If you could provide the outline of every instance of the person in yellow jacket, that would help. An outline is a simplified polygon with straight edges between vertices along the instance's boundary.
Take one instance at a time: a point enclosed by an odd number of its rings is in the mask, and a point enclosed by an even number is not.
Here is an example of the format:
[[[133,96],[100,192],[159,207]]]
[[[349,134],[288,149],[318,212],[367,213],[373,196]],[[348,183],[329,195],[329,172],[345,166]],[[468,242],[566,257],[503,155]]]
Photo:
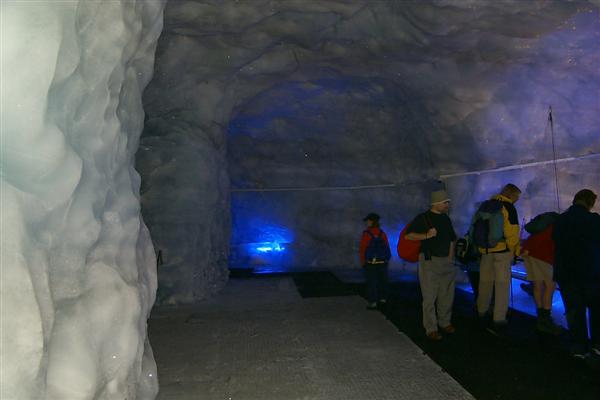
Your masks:
[[[493,293],[495,297],[493,315],[494,327],[500,329],[507,324],[506,316],[508,308],[512,275],[511,267],[514,257],[520,255],[520,228],[518,214],[514,205],[520,197],[521,191],[515,184],[507,184],[498,195],[492,197],[493,200],[497,200],[502,202],[503,225],[504,239],[491,248],[479,248],[481,254],[479,292],[477,300],[477,310],[480,318],[484,318],[489,309]]]

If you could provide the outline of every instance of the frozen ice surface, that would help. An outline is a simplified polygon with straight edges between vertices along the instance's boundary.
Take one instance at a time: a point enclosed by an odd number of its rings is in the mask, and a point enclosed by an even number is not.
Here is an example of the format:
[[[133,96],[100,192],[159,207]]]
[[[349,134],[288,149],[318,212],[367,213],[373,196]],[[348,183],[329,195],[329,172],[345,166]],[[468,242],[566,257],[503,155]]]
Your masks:
[[[163,1],[124,1],[2,1],[1,180],[1,280],[1,313],[0,398],[8,400],[43,399],[154,399],[158,389],[155,364],[147,337],[146,322],[155,297],[156,285],[155,257],[149,233],[140,215],[139,187],[140,179],[132,165],[144,119],[140,94],[151,77],[156,42],[162,27]]]
[[[234,266],[264,265],[275,268],[328,268],[356,266],[358,237],[363,227],[361,219],[368,212],[377,211],[394,242],[402,226],[427,204],[427,193],[441,175],[498,168],[511,165],[552,160],[554,156],[547,119],[548,107],[553,106],[557,159],[597,154],[593,157],[558,164],[561,208],[567,207],[575,191],[586,186],[600,192],[600,27],[599,2],[477,1],[447,0],[414,2],[355,0],[303,1],[213,1],[193,0],[169,2],[165,12],[165,28],[157,52],[156,74],[143,97],[148,116],[137,164],[143,178],[142,207],[156,246],[163,250],[165,264],[158,269],[165,302],[189,301],[209,296],[225,284],[227,261]],[[444,180],[454,200],[452,215],[461,234],[465,229],[475,203],[498,191],[505,182],[513,181],[525,190],[518,208],[524,218],[556,208],[553,165],[545,164],[503,172],[452,177]],[[397,186],[365,189],[273,191],[267,189],[293,188],[297,189],[376,186],[383,184]],[[285,252],[255,252],[277,246]]]

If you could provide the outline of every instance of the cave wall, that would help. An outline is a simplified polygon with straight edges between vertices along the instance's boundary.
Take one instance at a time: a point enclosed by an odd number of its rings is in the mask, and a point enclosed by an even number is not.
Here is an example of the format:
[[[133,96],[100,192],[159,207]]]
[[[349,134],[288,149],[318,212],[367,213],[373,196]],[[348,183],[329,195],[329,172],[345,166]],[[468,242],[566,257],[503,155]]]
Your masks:
[[[475,203],[497,192],[506,182],[513,181],[525,189],[522,214],[526,218],[555,207],[553,169],[544,164],[514,170],[446,177],[455,174],[553,160],[547,121],[548,107],[553,106],[557,158],[592,157],[558,164],[561,204],[565,209],[576,188],[587,186],[598,191],[599,114],[599,31],[598,2],[447,1],[409,2],[383,1],[196,1],[170,2],[165,11],[165,30],[160,40],[154,79],[143,97],[148,116],[137,164],[144,178],[142,204],[155,244],[166,257],[158,275],[164,277],[164,301],[190,301],[212,295],[226,282],[227,265],[302,268],[357,267],[357,243],[365,213],[377,210],[392,237],[415,213],[427,207],[428,192],[442,179],[454,198],[452,217],[463,232]]]

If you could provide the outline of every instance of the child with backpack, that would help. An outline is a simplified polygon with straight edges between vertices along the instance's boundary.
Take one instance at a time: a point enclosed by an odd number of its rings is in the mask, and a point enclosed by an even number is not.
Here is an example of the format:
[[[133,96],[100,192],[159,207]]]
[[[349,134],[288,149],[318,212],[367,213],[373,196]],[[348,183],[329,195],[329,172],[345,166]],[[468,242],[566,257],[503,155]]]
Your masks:
[[[455,333],[455,329],[451,323],[452,310],[455,290],[456,270],[453,260],[454,256],[454,247],[457,237],[448,214],[450,202],[448,195],[443,189],[431,193],[431,205],[429,210],[419,215],[410,223],[405,236],[408,241],[420,241],[419,265],[418,274],[423,300],[422,304],[423,322],[427,338],[434,341],[441,340],[442,336],[438,329],[447,334]]]
[[[367,299],[368,301],[367,310],[375,310],[382,307],[386,304],[386,297],[388,278],[388,264],[391,257],[391,253],[387,236],[381,228],[379,223],[380,217],[378,214],[370,213],[362,220],[366,222],[367,229],[363,231],[360,243],[359,252],[360,262],[364,269],[367,285]]]

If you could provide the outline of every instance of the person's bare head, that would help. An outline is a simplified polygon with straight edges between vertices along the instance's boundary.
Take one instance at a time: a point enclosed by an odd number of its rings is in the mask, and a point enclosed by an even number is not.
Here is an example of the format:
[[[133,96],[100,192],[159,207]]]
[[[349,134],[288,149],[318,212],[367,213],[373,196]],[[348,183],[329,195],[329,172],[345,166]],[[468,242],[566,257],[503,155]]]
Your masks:
[[[583,189],[575,194],[573,201],[573,205],[580,205],[585,207],[589,211],[594,207],[597,197],[597,196],[592,190],[588,189]]]
[[[514,203],[518,201],[521,194],[522,193],[520,189],[515,185],[511,183],[505,185],[500,194],[508,198]]]

